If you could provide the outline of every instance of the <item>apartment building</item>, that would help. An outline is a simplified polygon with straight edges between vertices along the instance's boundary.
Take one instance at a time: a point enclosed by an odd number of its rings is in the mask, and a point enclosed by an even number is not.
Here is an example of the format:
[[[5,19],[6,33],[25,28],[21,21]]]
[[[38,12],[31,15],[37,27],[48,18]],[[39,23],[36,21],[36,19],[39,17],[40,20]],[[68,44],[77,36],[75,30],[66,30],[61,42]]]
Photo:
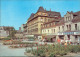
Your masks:
[[[61,24],[58,25],[57,23],[58,36],[58,38],[62,38],[63,39],[67,42],[67,41],[75,43],[76,42],[80,42],[80,11],[74,13],[72,12],[67,12],[65,16],[64,14],[64,18],[63,22],[60,22],[63,24],[59,25]]]
[[[23,24],[23,37],[24,39],[27,38],[28,33],[27,30],[27,23],[25,24]]]
[[[50,35],[53,35],[53,36],[50,36],[50,38],[53,38],[54,39],[56,37],[56,41],[58,41],[59,40],[59,42],[73,42],[73,43],[80,42],[80,11],[78,12],[73,13],[73,12],[67,12],[66,15],[64,15],[64,18],[61,19],[59,22],[55,23],[56,21],[54,22],[53,20],[52,23],[54,23],[52,27],[49,25],[50,27],[48,28],[46,27],[44,28],[45,25],[47,25],[47,24],[44,24],[42,25],[42,34],[50,34]],[[49,23],[50,24],[50,23]],[[54,25],[55,24],[55,25]],[[54,36],[55,35],[55,36]],[[46,37],[45,37],[46,38]]]
[[[42,24],[42,38],[47,38],[45,39],[50,38],[52,42],[53,40],[55,42],[56,41],[56,37],[57,33],[56,24],[60,22],[59,21],[63,19],[63,18],[58,19],[59,18],[54,18],[57,20],[55,20]]]
[[[42,34],[41,29],[41,25],[44,23],[51,22],[49,21],[54,21],[61,18],[61,16],[59,12],[51,11],[52,10],[48,11],[42,7],[39,7],[38,11],[34,14],[35,13],[32,13],[27,22],[27,28],[28,32],[27,30],[28,34],[35,35],[41,35]],[[56,18],[58,19],[55,19]]]

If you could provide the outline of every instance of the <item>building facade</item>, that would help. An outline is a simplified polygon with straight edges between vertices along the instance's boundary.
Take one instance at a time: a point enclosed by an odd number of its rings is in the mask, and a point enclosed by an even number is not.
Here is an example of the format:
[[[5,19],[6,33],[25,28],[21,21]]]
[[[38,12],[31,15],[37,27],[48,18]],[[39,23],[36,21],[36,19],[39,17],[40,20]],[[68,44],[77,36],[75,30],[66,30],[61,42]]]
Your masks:
[[[78,12],[74,12],[76,13],[71,12],[67,12],[65,16],[64,17],[63,24],[62,24],[58,26],[57,25],[57,29],[60,30],[58,32],[58,36],[59,38],[63,38],[67,43],[67,41],[70,42],[74,42],[72,43],[80,42],[80,11]]]
[[[54,21],[61,18],[61,16],[59,12],[51,11],[52,10],[48,11],[42,7],[39,7],[38,11],[34,14],[33,12],[28,20],[27,24],[27,28],[28,32],[27,30],[28,34],[37,35],[41,35],[42,34],[41,25],[44,23],[51,22],[49,21]],[[58,19],[55,19],[56,18]]]
[[[51,38],[53,38],[56,37],[56,41],[58,41],[59,40],[60,42],[73,42],[73,43],[76,43],[76,42],[80,43],[80,11],[78,12],[73,13],[73,12],[67,12],[66,15],[64,15],[64,18],[61,19],[59,22],[55,23],[54,21],[52,22],[53,23],[53,26],[52,27],[49,25],[50,27],[47,28],[47,27],[44,28],[45,25],[47,25],[47,24],[44,24],[42,25],[42,34],[48,34],[48,35],[50,34],[50,35],[53,35]],[[54,36],[55,34],[56,36]],[[54,25],[54,24],[56,24]],[[50,24],[50,23],[49,24]]]
[[[23,31],[23,38],[27,38],[28,33],[27,30],[27,23],[23,25],[24,30]]]

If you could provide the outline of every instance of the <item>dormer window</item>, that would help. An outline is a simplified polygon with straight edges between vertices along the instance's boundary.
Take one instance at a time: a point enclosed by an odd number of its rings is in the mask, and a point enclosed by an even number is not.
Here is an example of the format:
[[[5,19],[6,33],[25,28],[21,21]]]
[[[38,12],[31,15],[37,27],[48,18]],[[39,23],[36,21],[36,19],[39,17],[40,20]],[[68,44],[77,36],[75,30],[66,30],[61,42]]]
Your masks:
[[[66,20],[67,22],[67,18],[66,16]]]

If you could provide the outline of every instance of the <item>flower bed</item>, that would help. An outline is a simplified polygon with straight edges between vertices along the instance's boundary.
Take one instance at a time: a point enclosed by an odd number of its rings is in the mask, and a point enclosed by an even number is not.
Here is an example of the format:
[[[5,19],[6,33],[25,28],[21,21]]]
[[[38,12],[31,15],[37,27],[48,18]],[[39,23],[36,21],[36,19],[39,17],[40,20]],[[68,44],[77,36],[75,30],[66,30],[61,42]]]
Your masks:
[[[60,56],[67,55],[67,53],[75,53],[80,52],[80,45],[69,45],[65,46],[57,44],[57,45],[52,46],[54,45],[44,45],[38,46],[38,49],[33,49],[35,50],[31,51],[30,50],[28,51],[37,56],[43,57],[50,56],[48,57],[53,57],[59,55]],[[27,51],[26,50],[26,52],[27,52]]]

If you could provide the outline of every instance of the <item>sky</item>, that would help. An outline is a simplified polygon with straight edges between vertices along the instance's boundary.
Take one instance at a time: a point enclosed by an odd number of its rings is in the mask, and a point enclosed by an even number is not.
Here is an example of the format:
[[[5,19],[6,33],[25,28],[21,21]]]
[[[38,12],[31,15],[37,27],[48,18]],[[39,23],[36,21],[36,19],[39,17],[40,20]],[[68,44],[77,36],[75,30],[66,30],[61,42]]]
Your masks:
[[[67,11],[71,11],[75,12],[80,11],[80,0],[0,0],[1,4],[0,2],[1,6],[0,4],[0,9],[1,13],[0,11],[1,15],[0,26],[13,26],[16,30],[20,29],[18,28],[22,26],[21,25],[26,23],[31,14],[32,13],[36,13],[39,7],[42,6],[44,9],[47,8],[45,9],[49,11],[51,8],[51,12],[52,11],[60,12],[62,17],[66,14]]]

